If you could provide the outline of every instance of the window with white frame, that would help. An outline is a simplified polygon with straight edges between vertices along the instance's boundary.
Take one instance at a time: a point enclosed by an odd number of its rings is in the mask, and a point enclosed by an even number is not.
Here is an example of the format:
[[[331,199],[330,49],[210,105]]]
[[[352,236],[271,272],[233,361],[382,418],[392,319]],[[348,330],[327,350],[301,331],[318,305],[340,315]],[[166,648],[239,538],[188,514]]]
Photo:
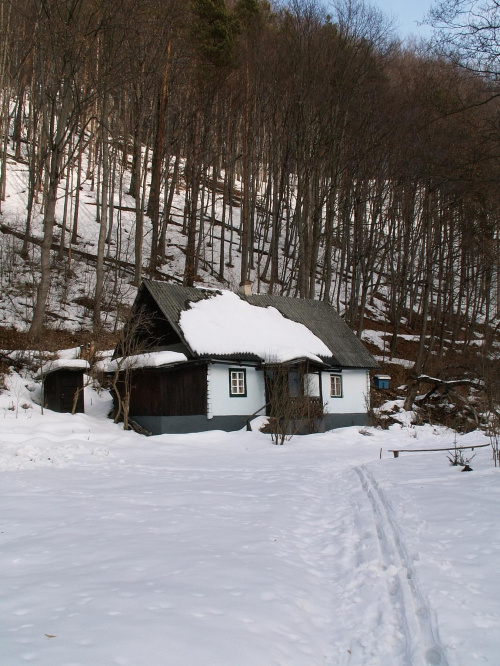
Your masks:
[[[330,396],[340,398],[343,396],[342,387],[342,376],[338,374],[333,374],[329,376],[331,380],[331,385]]]
[[[230,397],[246,397],[247,393],[246,380],[246,369],[229,369],[229,379]]]

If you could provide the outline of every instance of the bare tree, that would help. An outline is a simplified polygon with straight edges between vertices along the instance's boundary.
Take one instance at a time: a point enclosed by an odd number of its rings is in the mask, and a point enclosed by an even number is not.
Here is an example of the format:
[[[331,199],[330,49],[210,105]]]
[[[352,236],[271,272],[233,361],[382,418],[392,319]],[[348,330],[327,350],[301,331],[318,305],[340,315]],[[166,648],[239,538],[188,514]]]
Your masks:
[[[500,23],[500,6],[497,0],[441,0],[434,5],[429,12],[427,18],[428,23],[436,29],[434,37],[434,45],[437,50],[453,62],[474,72],[485,74],[493,80],[499,75],[500,40],[498,31]]]
[[[151,351],[155,346],[157,342],[155,335],[155,318],[142,309],[132,313],[120,334],[116,348],[115,358],[112,362],[113,369],[110,384],[115,403],[115,423],[122,419],[124,429],[129,429],[130,404],[135,373],[139,367],[137,356]]]

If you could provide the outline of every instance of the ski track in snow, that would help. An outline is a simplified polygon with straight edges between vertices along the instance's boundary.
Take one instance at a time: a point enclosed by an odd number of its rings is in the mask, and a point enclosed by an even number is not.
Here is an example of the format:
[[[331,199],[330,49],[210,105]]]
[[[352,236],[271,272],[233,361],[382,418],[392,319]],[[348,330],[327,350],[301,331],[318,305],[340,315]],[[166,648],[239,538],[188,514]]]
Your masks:
[[[388,572],[393,574],[387,580],[387,590],[394,619],[403,643],[404,655],[400,666],[449,666],[444,649],[440,644],[438,630],[433,620],[432,615],[419,589],[415,573],[406,549],[402,535],[396,521],[389,501],[373,476],[363,464],[354,470],[371,505],[381,559]]]

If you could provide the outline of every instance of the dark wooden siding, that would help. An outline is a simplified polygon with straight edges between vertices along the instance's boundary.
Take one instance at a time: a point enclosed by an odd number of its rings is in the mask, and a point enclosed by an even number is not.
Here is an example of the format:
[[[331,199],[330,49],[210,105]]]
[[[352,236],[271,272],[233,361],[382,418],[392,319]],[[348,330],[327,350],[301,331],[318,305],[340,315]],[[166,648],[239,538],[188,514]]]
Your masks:
[[[206,365],[184,365],[170,370],[158,370],[146,369],[133,372],[130,410],[130,414],[138,416],[177,416],[206,415],[207,390]]]
[[[75,394],[78,389],[83,389],[83,371],[79,370],[72,370],[63,369],[52,372],[45,376],[43,381],[44,399],[44,406],[54,411],[61,412],[72,412],[73,404]],[[84,413],[84,399],[83,390],[80,390],[78,397],[76,408],[76,412],[80,413]]]
[[[130,378],[131,384],[130,414],[141,415],[152,415],[161,414],[161,387],[160,374],[148,369],[133,371]]]

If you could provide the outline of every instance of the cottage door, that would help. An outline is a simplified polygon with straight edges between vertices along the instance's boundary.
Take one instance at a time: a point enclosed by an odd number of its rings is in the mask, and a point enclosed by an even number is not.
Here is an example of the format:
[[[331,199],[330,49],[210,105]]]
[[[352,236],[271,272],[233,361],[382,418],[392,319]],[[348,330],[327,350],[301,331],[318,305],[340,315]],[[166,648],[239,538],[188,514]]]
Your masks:
[[[78,379],[80,379],[80,385],[81,383],[81,375],[78,373],[66,373],[61,379],[61,385],[60,412],[72,412],[75,394],[78,389]],[[77,407],[77,411],[83,411],[83,405],[78,404],[83,402],[83,395],[81,391],[79,397]]]

